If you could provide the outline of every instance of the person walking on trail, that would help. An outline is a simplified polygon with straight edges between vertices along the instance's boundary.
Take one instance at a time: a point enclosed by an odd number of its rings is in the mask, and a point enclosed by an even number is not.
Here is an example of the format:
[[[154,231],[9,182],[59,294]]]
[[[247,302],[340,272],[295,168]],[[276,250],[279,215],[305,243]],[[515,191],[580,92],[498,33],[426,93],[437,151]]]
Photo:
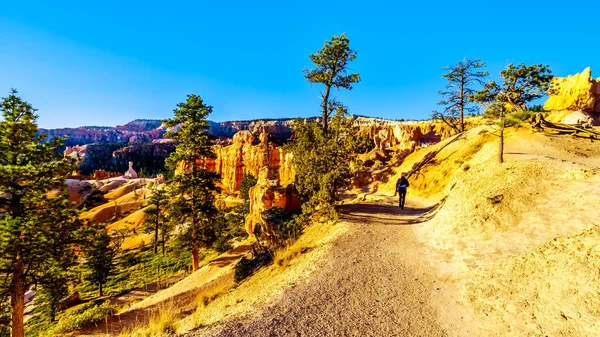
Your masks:
[[[397,194],[399,194],[399,208],[404,209],[405,200],[406,196],[407,188],[409,187],[409,183],[406,177],[406,173],[402,173],[400,178],[397,180],[396,185],[394,197]]]

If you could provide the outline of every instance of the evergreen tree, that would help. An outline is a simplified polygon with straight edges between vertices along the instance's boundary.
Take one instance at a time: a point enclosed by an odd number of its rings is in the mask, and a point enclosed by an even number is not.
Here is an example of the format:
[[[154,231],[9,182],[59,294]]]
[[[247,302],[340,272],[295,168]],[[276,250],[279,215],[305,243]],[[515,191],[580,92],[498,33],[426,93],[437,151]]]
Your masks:
[[[207,159],[216,157],[212,149],[213,140],[208,132],[209,128],[207,117],[212,111],[212,107],[205,104],[198,95],[188,95],[186,102],[179,103],[174,111],[175,117],[164,122],[169,127],[176,127],[176,130],[167,133],[166,137],[171,137],[178,142],[175,152],[171,153],[166,164],[172,169],[177,171],[168,188],[174,197],[169,212],[171,220],[184,225],[178,236],[179,240],[192,248],[193,270],[197,270],[199,266],[199,247],[211,247],[216,239],[216,232],[212,219],[217,212],[215,205],[215,194],[218,190],[217,183],[219,175],[208,170],[206,166]]]
[[[486,65],[484,62],[478,59],[470,60],[465,58],[452,67],[445,67],[444,70],[449,71],[442,75],[448,82],[444,90],[437,92],[444,98],[437,104],[445,107],[443,112],[434,111],[432,117],[435,119],[440,119],[458,133],[464,131],[464,113],[474,112],[478,110],[478,106],[471,106],[469,98],[475,94],[474,85],[483,85],[483,78],[487,76],[487,71],[478,70]]]
[[[321,105],[323,129],[327,134],[328,126],[328,120],[331,114],[335,112],[339,103],[330,97],[332,88],[339,89],[341,88],[349,90],[353,89],[351,84],[360,82],[360,74],[348,74],[348,63],[356,59],[357,51],[349,48],[349,40],[344,33],[340,36],[333,36],[331,40],[326,41],[322,49],[313,54],[310,54],[309,57],[316,67],[310,70],[304,68],[303,72],[306,79],[311,83],[321,83],[325,85],[325,92],[321,94],[322,101]]]
[[[106,229],[104,224],[101,223],[96,225],[96,232],[88,244],[84,247],[85,261],[86,266],[90,272],[88,278],[94,285],[98,286],[99,292],[99,296],[103,296],[103,286],[107,281],[113,270],[115,265],[115,258],[119,251],[122,243],[124,240],[124,235],[111,236]]]
[[[522,112],[527,109],[527,103],[535,99],[541,98],[546,93],[549,88],[552,77],[551,72],[548,65],[536,65],[528,66],[522,63],[516,66],[512,63],[499,73],[503,84],[499,84],[492,80],[484,85],[483,89],[475,93],[470,99],[483,105],[487,105],[486,114],[498,117],[499,131],[499,141],[498,162],[503,163],[504,138],[505,116],[509,108],[517,112]]]
[[[55,321],[58,310],[63,300],[66,299],[69,293],[69,286],[68,288],[69,279],[67,275],[63,272],[55,270],[50,270],[46,279],[39,284],[39,288],[36,294],[36,305],[42,309],[42,313],[48,317],[52,323]]]
[[[157,252],[159,240],[162,244],[162,254],[165,255],[165,244],[170,228],[169,223],[164,214],[167,204],[167,194],[166,189],[155,187],[152,194],[149,199],[149,207],[145,210],[146,216],[144,222],[146,226],[144,231],[154,234],[154,254],[158,253]],[[160,241],[159,238],[159,233],[160,235]]]
[[[250,188],[256,185],[257,181],[256,177],[248,173],[245,173],[243,177],[242,181],[241,181],[239,193],[240,193],[240,198],[245,201],[243,202],[248,202],[249,200],[249,192]]]
[[[2,101],[0,108],[4,117],[0,124],[0,269],[2,273],[0,302],[4,303],[10,297],[12,337],[23,337],[24,294],[30,286],[37,283],[48,287],[56,285],[52,278],[60,280],[59,274],[68,269],[74,262],[74,245],[80,239],[79,224],[76,220],[76,212],[66,190],[65,178],[74,168],[73,163],[63,158],[56,158],[57,149],[61,144],[61,138],[44,143],[45,135],[36,135],[38,130],[36,124],[37,116],[32,106],[17,96],[17,90],[12,90],[11,94]]]
[[[483,88],[470,98],[473,101],[485,104],[489,104],[494,102],[509,106],[515,111],[522,112],[527,109],[527,104],[533,100],[540,98],[545,95],[549,88],[552,77],[549,65],[534,65],[528,66],[522,63],[516,66],[512,63],[499,73],[503,83],[500,84],[495,81],[486,82]]]
[[[348,187],[357,165],[357,154],[366,151],[369,143],[364,140],[357,127],[353,126],[354,119],[348,117],[345,109],[340,106],[331,120],[331,124],[327,134],[317,122],[296,120],[294,124],[294,131],[295,139],[289,146],[289,151],[294,152],[293,161],[296,170],[295,185],[297,189],[307,202],[303,206],[303,213],[322,216],[326,218],[335,218],[335,211],[333,207],[335,200],[335,194],[338,189]]]

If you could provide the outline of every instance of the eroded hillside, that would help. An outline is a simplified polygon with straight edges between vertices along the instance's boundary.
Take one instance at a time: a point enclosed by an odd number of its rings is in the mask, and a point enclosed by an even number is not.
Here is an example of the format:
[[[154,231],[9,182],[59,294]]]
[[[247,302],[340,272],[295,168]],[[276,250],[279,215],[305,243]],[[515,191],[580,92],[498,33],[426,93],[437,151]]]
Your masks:
[[[598,305],[600,300],[597,271],[600,267],[600,243],[597,239],[597,206],[600,199],[596,191],[600,178],[600,149],[595,142],[567,136],[553,136],[522,129],[512,130],[506,141],[505,163],[497,164],[497,139],[490,128],[480,127],[409,156],[399,167],[395,167],[377,183],[370,185],[370,190],[392,194],[395,179],[401,171],[412,173],[410,195],[436,202],[438,210],[431,220],[415,228],[420,239],[430,247],[429,263],[446,279],[459,285],[463,304],[474,307],[477,323],[483,328],[482,335],[493,336],[554,335],[569,336],[598,335]]]

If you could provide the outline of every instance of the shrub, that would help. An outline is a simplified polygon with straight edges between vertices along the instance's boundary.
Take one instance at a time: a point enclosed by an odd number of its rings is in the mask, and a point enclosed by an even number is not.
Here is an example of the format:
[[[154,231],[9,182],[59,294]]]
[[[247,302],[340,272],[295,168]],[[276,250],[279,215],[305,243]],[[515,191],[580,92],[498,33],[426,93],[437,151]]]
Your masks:
[[[249,174],[244,174],[240,186],[240,198],[244,200],[249,200],[249,190],[250,188],[255,186],[257,182],[257,180],[253,175]]]
[[[264,252],[260,253],[252,259],[243,258],[235,265],[234,282],[240,282],[253,274],[257,271],[262,267],[271,264],[273,260],[273,255],[269,250]]]
[[[106,317],[118,312],[118,306],[111,304],[108,300],[98,305],[98,301],[93,301],[79,309],[62,317],[52,331],[55,334],[68,332],[82,328],[94,323],[102,320]]]
[[[232,248],[232,246],[230,242],[229,241],[229,236],[219,236],[215,242],[213,243],[213,247],[217,252],[222,253],[226,252]]]

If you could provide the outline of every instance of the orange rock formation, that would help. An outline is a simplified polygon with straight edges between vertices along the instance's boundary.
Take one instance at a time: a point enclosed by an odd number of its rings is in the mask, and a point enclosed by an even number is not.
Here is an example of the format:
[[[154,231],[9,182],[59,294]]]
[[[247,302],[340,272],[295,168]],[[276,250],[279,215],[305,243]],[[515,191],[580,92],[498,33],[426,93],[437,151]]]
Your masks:
[[[260,169],[258,176],[257,184],[249,190],[250,204],[250,212],[246,219],[245,227],[248,234],[253,236],[255,226],[262,221],[261,213],[273,207],[279,207],[291,212],[298,210],[302,204],[294,193],[294,188],[292,184],[288,184],[285,188],[280,185],[279,181],[269,179],[270,171],[269,167],[266,166]]]
[[[433,122],[429,121],[417,122],[412,121],[408,122],[397,122],[384,121],[370,125],[368,130],[369,136],[373,139],[376,149],[381,150],[391,147],[395,147],[401,150],[412,150],[417,146],[425,146],[436,143],[453,135],[453,130],[446,125],[440,122]]]
[[[268,178],[273,179],[279,179],[282,185],[286,185],[294,181],[294,171],[291,164],[292,154],[283,152],[283,149],[269,142],[266,132],[256,137],[249,131],[244,130],[235,134],[231,145],[223,146],[217,145],[213,148],[216,155],[216,159],[208,159],[204,162],[196,164],[218,173],[221,175],[221,185],[223,193],[233,193],[239,190],[244,174],[250,174],[257,177],[261,168],[265,166],[269,168]],[[184,169],[182,163],[176,172],[180,172]]]
[[[594,80],[591,75],[591,68],[588,67],[579,73],[565,77],[557,77],[553,78],[549,92],[549,97],[544,106],[545,109],[551,111],[573,111],[600,112],[600,78]]]
[[[278,179],[282,187],[294,182],[295,173],[292,164],[293,153],[287,153],[280,147],[268,141],[269,135],[264,131],[257,135],[247,130],[242,130],[235,134],[230,145],[215,145],[213,149],[216,155],[216,159],[208,159],[196,164],[221,174],[221,186],[224,193],[230,194],[239,191],[244,174],[250,174],[257,177],[261,168],[268,166],[268,179]],[[443,123],[426,121],[422,122],[399,122],[370,118],[358,117],[355,123],[363,132],[367,132],[378,149],[383,149],[391,147],[404,152],[411,152],[418,146],[425,146],[438,142],[451,136],[454,132]],[[180,172],[184,169],[182,163],[176,172]]]

